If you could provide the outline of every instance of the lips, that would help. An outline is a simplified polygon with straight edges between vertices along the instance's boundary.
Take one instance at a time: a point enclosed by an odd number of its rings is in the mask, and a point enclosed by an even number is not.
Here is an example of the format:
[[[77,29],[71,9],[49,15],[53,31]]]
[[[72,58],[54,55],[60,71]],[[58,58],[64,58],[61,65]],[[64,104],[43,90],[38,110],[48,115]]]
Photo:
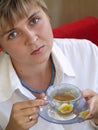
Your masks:
[[[44,45],[40,47],[32,52],[31,55],[35,55],[40,53],[44,50],[43,49],[45,46]]]

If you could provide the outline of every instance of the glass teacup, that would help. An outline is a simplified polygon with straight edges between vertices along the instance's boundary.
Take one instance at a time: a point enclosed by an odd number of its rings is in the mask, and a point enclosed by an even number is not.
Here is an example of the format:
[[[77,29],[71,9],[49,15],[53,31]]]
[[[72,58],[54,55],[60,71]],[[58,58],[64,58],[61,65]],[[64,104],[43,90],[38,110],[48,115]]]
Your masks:
[[[71,84],[67,84],[66,83],[62,84],[54,86],[50,86],[48,90],[47,91],[47,96],[46,96],[48,103],[49,101],[48,106],[48,115],[53,118],[55,119],[62,120],[70,120],[74,118],[78,115],[79,117],[80,112],[86,112],[84,113],[86,114],[82,113],[82,116],[86,116],[88,113],[88,111],[85,111],[88,107],[89,106],[84,107],[85,109],[85,110],[83,109],[83,105],[84,106],[86,102],[84,98],[82,96],[81,90],[77,87]]]

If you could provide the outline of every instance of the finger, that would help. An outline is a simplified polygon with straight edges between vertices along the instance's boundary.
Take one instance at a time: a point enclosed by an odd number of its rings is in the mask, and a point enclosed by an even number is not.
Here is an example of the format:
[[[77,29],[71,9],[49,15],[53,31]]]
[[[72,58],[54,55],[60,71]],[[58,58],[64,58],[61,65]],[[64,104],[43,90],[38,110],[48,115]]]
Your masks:
[[[32,114],[34,115],[27,116],[28,120],[28,122],[31,122],[33,120],[38,120],[39,115],[37,114]]]
[[[85,120],[89,120],[93,119],[93,114],[89,113],[86,117]]]
[[[89,101],[90,111],[89,116],[88,114],[87,119],[97,118],[96,117],[98,118],[98,108],[97,110],[98,106],[98,96],[97,95],[95,96]]]
[[[38,120],[38,116],[40,115],[38,114],[39,108],[38,107],[36,109],[34,108],[35,111],[32,112],[32,109],[27,109],[27,111],[21,110],[16,112],[17,113],[11,114],[11,120],[14,120],[16,122],[16,124],[18,124],[19,126],[24,126],[24,124],[26,125],[29,122],[32,121],[33,124],[32,125],[36,123],[36,121]],[[29,117],[32,116],[32,120],[31,121]],[[32,121],[33,120],[33,121]]]
[[[88,96],[89,97],[95,96],[97,94],[95,92],[90,89],[85,89],[87,90],[84,90],[82,94],[83,94],[84,97]]]
[[[87,89],[83,91],[82,94],[85,99],[87,99],[87,100],[96,95],[97,94],[93,91],[89,89]]]
[[[45,93],[41,93],[39,96],[39,99],[44,99],[45,97]]]
[[[13,105],[13,109],[16,111],[22,109],[30,108],[40,106],[45,105],[45,101],[42,99],[35,99],[37,100],[32,100],[21,102],[16,103]]]
[[[38,118],[34,119],[32,121],[28,121],[28,122],[24,124],[24,128],[27,129],[31,128],[33,126],[38,122]]]
[[[98,119],[98,95],[96,95],[96,97],[95,95],[91,101],[90,105],[90,109],[91,113],[94,117],[95,119],[97,117]]]
[[[46,99],[46,94],[45,93],[41,93],[39,96],[39,98],[44,100],[45,102],[44,106],[45,105],[49,104],[48,103],[48,101]]]
[[[30,128],[31,127],[38,122],[38,119],[39,115],[37,114],[33,114],[35,115],[27,116],[26,119],[26,123],[24,125],[25,128]]]
[[[18,122],[20,125],[21,126],[23,127],[21,128],[26,130],[30,128],[35,124],[38,122],[38,114],[33,114],[35,115],[30,115],[33,117],[31,121],[30,116],[23,116],[19,118]]]
[[[20,116],[24,115],[25,116],[31,115],[39,113],[40,109],[39,107],[33,107],[35,108],[30,108],[24,109],[21,111]]]

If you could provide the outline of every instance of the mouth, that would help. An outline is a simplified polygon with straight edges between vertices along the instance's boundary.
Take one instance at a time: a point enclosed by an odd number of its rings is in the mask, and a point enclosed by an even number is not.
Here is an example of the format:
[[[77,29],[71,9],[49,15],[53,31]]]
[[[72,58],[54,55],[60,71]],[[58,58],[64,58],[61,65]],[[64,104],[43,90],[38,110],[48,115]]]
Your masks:
[[[40,54],[43,50],[45,46],[44,45],[40,47],[32,52],[31,55],[35,55]]]

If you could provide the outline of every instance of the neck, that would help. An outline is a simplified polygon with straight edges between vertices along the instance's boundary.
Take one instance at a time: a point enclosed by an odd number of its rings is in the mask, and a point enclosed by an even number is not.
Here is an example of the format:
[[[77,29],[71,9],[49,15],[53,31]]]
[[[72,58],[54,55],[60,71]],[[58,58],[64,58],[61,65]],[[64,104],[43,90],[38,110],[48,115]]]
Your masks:
[[[18,74],[19,78],[21,79],[33,88],[35,89],[42,90],[46,89],[45,86],[46,88],[49,84],[51,77],[51,68],[52,70],[51,66],[51,62],[50,57],[48,61],[43,63],[39,65],[33,66],[34,65],[30,66],[21,64],[16,64],[18,63],[13,62],[13,65],[15,69],[17,74]]]

